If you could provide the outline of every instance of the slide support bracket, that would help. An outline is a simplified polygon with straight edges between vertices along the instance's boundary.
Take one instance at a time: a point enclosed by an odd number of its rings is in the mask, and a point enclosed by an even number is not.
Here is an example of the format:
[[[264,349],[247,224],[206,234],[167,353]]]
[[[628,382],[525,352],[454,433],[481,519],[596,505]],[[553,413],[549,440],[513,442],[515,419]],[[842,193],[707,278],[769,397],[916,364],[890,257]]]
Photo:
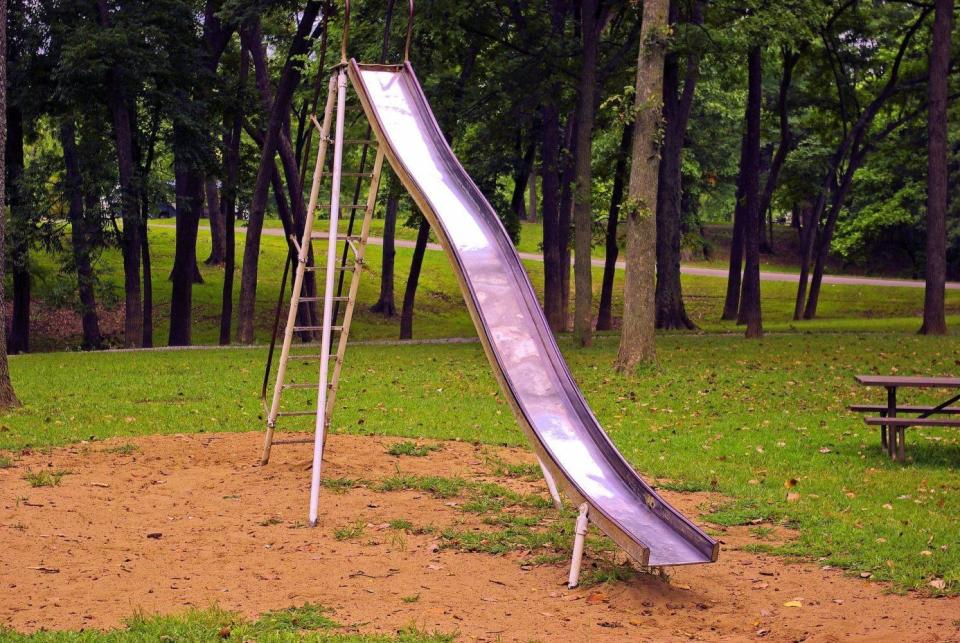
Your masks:
[[[589,504],[585,502],[580,505],[575,527],[575,536],[570,570],[568,580],[568,588],[573,589],[578,586],[585,540],[586,535],[589,523],[588,514]]]

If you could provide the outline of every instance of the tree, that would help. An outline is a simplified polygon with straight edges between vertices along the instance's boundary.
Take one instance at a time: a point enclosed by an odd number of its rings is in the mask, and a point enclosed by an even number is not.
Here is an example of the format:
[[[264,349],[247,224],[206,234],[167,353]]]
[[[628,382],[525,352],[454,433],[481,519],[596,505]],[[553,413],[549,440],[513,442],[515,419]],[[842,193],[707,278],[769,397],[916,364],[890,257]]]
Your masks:
[[[929,58],[928,103],[928,162],[927,195],[926,283],[922,326],[919,332],[931,335],[945,335],[947,331],[944,307],[946,271],[946,218],[948,202],[948,144],[947,111],[948,75],[950,64],[950,45],[953,16],[953,0],[936,0],[932,39]]]
[[[663,91],[664,139],[658,176],[657,209],[656,217],[657,227],[656,327],[666,329],[693,329],[697,326],[689,319],[683,302],[680,269],[682,217],[681,205],[682,187],[682,152],[699,73],[699,53],[695,47],[688,47],[682,91],[679,86],[679,54],[674,46],[665,56]],[[688,23],[698,26],[703,24],[703,0],[693,0]],[[672,25],[679,21],[679,1],[673,0],[670,4],[669,19]]]
[[[412,339],[413,327],[413,317],[415,298],[420,274],[430,232],[430,225],[426,218],[421,215],[416,242],[411,262],[411,266],[405,290],[400,321],[400,340]]]
[[[270,181],[275,168],[275,157],[280,140],[283,124],[288,120],[293,94],[299,82],[305,56],[313,39],[313,27],[322,3],[312,0],[306,4],[301,15],[296,34],[289,49],[286,61],[277,86],[266,129],[261,152],[260,164],[256,179],[250,209],[243,256],[240,297],[238,303],[238,340],[242,343],[252,343],[254,339],[254,316],[256,297],[258,262],[263,221]]]
[[[616,369],[627,372],[642,362],[653,362],[656,358],[654,337],[655,321],[655,270],[657,181],[660,159],[660,140],[659,131],[662,121],[662,98],[665,49],[668,41],[668,0],[644,0],[636,80],[635,119],[631,170],[625,214],[626,242],[626,266],[624,280],[624,314]]]
[[[583,0],[580,4],[580,15],[582,47],[582,57],[576,111],[576,151],[574,160],[575,170],[574,180],[575,186],[573,207],[575,258],[575,292],[574,337],[579,346],[589,346],[592,342],[592,305],[593,301],[592,266],[593,216],[592,205],[592,144],[596,95],[598,46],[604,20],[598,20],[598,0]],[[518,185],[521,205],[523,201],[523,185]]]
[[[759,188],[760,166],[760,125],[762,98],[762,55],[760,46],[754,45],[748,52],[748,90],[746,114],[746,148],[743,189],[745,223],[743,231],[745,261],[738,322],[746,324],[746,338],[758,338],[763,336],[761,311],[759,249],[762,232]]]
[[[633,121],[623,127],[615,165],[613,183],[605,237],[605,257],[596,330],[610,330],[612,326],[612,300],[617,258],[619,253],[618,227],[629,158],[633,136]]]
[[[10,378],[5,338],[6,330],[5,309],[3,305],[4,297],[4,267],[6,216],[6,188],[5,155],[0,154],[0,202],[0,408],[12,408],[20,405],[15,393]],[[7,7],[7,0],[0,0],[0,149],[6,148],[7,67],[6,59]]]

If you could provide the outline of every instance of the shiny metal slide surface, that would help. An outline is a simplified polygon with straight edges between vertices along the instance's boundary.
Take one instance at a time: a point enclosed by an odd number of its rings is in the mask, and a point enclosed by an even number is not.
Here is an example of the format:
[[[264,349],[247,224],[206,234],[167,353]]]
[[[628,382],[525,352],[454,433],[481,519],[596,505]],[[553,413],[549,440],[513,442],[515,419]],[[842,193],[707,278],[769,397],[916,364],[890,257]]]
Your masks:
[[[603,431],[572,378],[543,315],[539,302],[513,245],[495,212],[459,163],[439,129],[411,66],[360,65],[350,62],[350,78],[391,165],[433,227],[453,265],[490,362],[505,393],[535,449],[564,492],[576,502],[588,502],[591,520],[643,565],[657,566],[702,563],[716,560],[719,545],[659,497],[631,468]]]

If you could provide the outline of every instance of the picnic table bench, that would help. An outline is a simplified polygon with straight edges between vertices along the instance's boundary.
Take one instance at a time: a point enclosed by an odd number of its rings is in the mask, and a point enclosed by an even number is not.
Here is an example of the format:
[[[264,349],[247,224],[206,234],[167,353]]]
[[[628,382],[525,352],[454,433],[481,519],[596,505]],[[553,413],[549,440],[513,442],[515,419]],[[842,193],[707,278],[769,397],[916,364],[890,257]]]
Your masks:
[[[884,387],[887,391],[887,405],[858,404],[849,406],[852,411],[869,413],[876,412],[880,415],[864,417],[865,424],[880,426],[881,444],[887,451],[890,457],[902,462],[905,458],[905,432],[907,428],[932,426],[960,428],[960,419],[947,417],[931,417],[938,415],[960,415],[960,407],[952,405],[960,399],[960,393],[934,406],[897,405],[897,389],[902,387],[913,388],[943,388],[960,389],[960,377],[893,376],[873,375],[858,375],[854,377],[858,383],[865,386]],[[897,417],[901,413],[912,414],[907,417]]]

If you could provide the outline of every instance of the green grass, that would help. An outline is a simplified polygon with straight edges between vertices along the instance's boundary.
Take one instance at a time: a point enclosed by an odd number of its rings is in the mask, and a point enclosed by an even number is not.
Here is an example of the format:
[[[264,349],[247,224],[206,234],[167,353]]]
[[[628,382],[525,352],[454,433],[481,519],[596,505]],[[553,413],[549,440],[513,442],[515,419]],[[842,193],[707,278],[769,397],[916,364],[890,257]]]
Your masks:
[[[42,469],[37,471],[29,470],[23,474],[23,479],[27,481],[31,487],[35,488],[56,486],[60,485],[63,477],[71,472],[63,470],[50,471]]]
[[[392,444],[386,451],[389,455],[396,456],[402,456],[423,457],[434,451],[441,449],[441,446],[437,444],[419,444],[413,441],[403,441]]]
[[[14,461],[11,457],[7,456],[0,456],[0,469],[6,469],[14,467]]]
[[[166,616],[138,614],[127,620],[125,627],[103,632],[94,630],[76,631],[44,631],[31,634],[21,634],[0,626],[0,639],[12,643],[139,643],[149,641],[216,641],[220,640],[242,642],[250,641],[289,642],[309,641],[321,643],[453,643],[455,635],[425,632],[412,627],[402,629],[394,635],[362,634],[336,631],[344,627],[327,617],[328,609],[312,604],[305,605],[266,613],[254,621],[246,620],[237,614],[214,607]]]

